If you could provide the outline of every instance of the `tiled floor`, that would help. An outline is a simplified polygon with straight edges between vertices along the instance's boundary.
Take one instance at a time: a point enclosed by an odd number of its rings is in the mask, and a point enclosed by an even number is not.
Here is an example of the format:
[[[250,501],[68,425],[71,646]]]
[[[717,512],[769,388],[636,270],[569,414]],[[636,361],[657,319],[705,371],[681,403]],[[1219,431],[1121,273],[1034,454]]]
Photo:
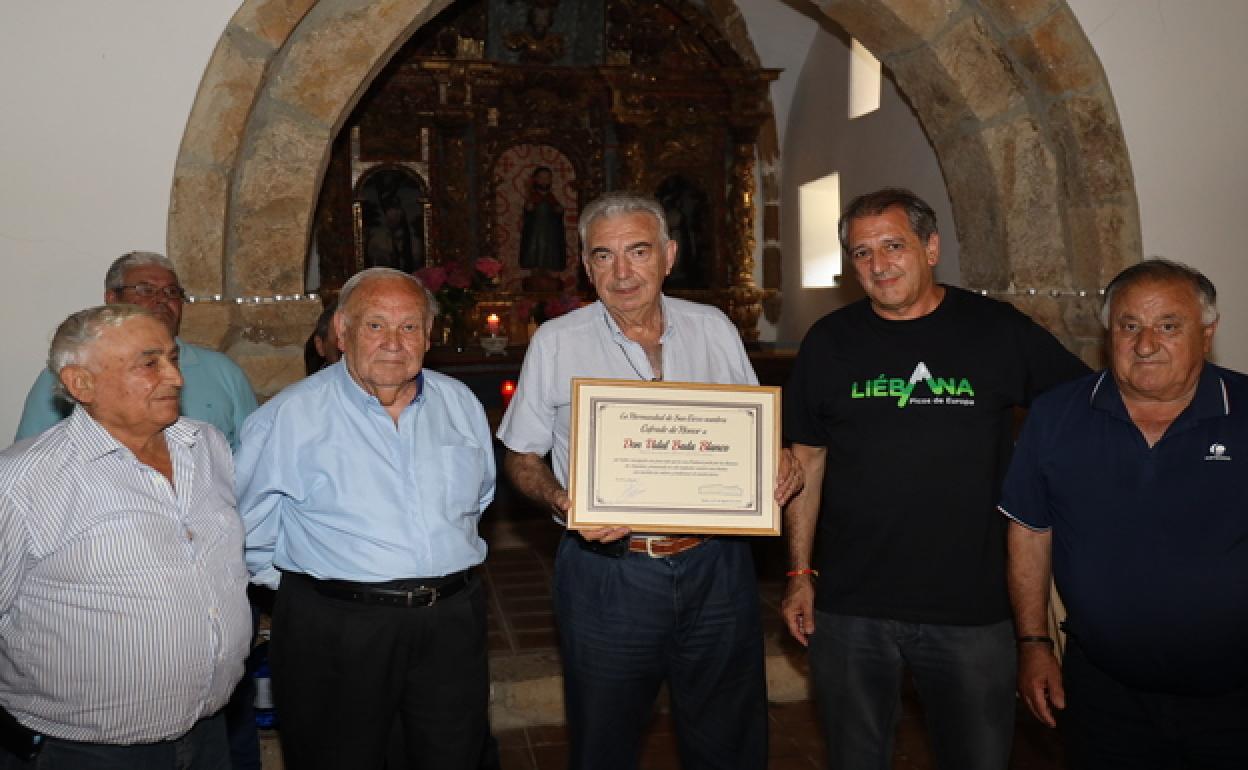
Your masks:
[[[553,522],[539,522],[553,531],[545,537],[534,527],[534,538],[550,540],[533,546],[492,549],[483,569],[489,590],[488,644],[491,655],[515,654],[558,647],[555,635],[550,589],[554,550],[559,536]]]

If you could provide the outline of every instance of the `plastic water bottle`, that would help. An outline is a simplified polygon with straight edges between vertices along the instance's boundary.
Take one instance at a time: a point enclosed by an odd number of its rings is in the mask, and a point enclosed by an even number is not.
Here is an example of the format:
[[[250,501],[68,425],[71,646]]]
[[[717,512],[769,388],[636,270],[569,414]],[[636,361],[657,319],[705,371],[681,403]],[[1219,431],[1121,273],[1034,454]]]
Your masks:
[[[257,646],[253,654],[257,657],[258,661],[254,674],[256,689],[254,705],[256,726],[261,729],[274,729],[277,725],[277,717],[273,700],[271,678],[268,656],[268,641]]]

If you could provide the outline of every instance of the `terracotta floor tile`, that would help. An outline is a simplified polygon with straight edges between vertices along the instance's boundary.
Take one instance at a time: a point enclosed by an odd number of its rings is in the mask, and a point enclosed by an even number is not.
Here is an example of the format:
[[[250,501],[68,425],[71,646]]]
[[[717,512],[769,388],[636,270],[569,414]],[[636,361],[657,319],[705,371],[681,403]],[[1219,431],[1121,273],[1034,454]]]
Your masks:
[[[527,746],[522,748],[510,748],[500,749],[499,756],[501,770],[537,770],[532,754]]]
[[[535,748],[541,746],[567,746],[567,736],[566,727],[561,726],[539,726],[527,728],[526,732],[530,744]]]
[[[518,650],[556,649],[558,645],[556,633],[552,630],[524,631],[518,631],[514,633],[515,643]]]
[[[806,756],[807,752],[807,747],[802,745],[792,737],[777,734],[773,731],[769,736],[769,740],[768,753],[770,758],[788,757],[795,756]]]
[[[498,579],[509,578],[513,575],[542,575],[547,574],[547,569],[540,559],[530,558],[522,561],[506,562],[498,564],[488,564],[485,568],[492,578]]]
[[[536,770],[567,770],[567,749],[563,746],[545,746],[535,747],[531,750],[535,761]],[[504,768],[504,770],[510,770],[510,768]]]
[[[541,630],[553,630],[555,626],[553,613],[548,612],[544,613],[520,614],[512,614],[509,619],[510,627],[516,631]]]
[[[548,577],[544,574],[531,575],[527,574],[506,577],[494,581],[494,589],[501,597],[511,597],[527,595],[550,595],[550,582]]]
[[[648,731],[643,739],[643,752],[668,752],[674,755],[678,752],[678,744],[675,734],[671,732],[662,732]]]
[[[501,748],[515,748],[522,747],[526,749],[529,745],[529,741],[526,729],[521,728],[497,731],[493,735]]]
[[[535,596],[500,597],[498,602],[501,609],[505,614],[540,612],[553,612],[553,600],[549,595],[541,596]]]

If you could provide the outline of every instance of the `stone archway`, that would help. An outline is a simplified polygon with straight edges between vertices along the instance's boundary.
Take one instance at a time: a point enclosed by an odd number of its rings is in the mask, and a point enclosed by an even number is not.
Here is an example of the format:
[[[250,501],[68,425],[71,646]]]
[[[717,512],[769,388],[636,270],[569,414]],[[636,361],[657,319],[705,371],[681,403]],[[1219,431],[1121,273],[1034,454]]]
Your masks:
[[[933,0],[917,4],[900,0],[833,0],[824,12],[881,57],[916,108],[943,167],[958,222],[966,281],[999,289],[1011,285],[1099,285],[1122,265],[1138,259],[1140,238],[1133,180],[1114,106],[1100,64],[1064,0]],[[236,296],[294,294],[302,288],[311,217],[333,137],[377,72],[412,32],[450,4],[450,0],[245,0],[218,42],[196,97],[176,165],[169,217],[168,251],[178,263],[184,283],[193,294]],[[301,343],[320,309],[313,302],[274,304],[199,303],[188,308],[184,335],[228,352],[245,367],[259,393],[269,395],[300,375]],[[772,124],[760,136],[765,286],[779,286],[777,138]],[[1029,297],[1024,308],[1072,343],[1099,339],[1093,299],[1059,303],[1047,297]],[[726,37],[748,62],[758,61],[733,0],[707,0]]]
[[[302,290],[311,219],[333,137],[377,73],[413,32],[452,2],[444,0],[245,0],[227,27],[212,56],[195,100],[177,162],[169,216],[168,251],[178,263],[183,282],[193,294],[235,297],[290,295]],[[183,336],[227,351],[246,369],[258,393],[268,396],[301,375],[299,363],[303,339],[319,311],[314,301],[273,304],[197,303],[187,308]],[[774,125],[768,125],[758,141],[763,163],[764,242],[778,243],[778,186],[774,170],[778,149]],[[722,32],[747,63],[759,63],[733,0],[710,0]],[[778,268],[768,285],[779,285]]]

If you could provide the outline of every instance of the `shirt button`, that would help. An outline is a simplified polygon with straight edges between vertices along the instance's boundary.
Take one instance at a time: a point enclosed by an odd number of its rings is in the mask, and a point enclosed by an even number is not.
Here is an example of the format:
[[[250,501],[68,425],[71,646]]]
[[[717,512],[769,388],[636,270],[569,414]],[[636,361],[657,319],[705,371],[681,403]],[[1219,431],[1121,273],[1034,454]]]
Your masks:
[[[220,617],[220,613],[219,609],[214,607],[215,608],[210,608],[209,613],[210,617],[214,619],[218,619]]]

